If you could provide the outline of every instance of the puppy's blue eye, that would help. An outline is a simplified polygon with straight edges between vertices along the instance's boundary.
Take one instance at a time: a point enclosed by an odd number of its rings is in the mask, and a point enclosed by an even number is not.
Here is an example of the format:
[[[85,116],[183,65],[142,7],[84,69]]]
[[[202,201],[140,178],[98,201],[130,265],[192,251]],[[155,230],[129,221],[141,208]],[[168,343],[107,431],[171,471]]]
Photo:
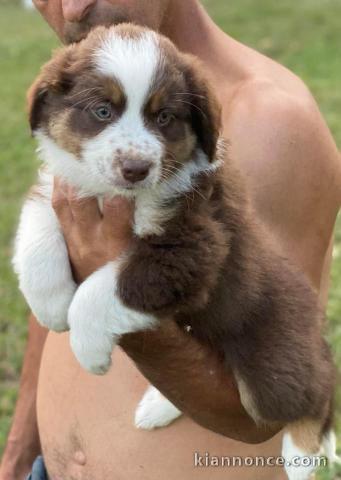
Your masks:
[[[110,105],[108,104],[101,104],[92,109],[92,112],[97,118],[98,119],[102,121],[108,121],[112,119],[112,109]]]
[[[158,115],[157,120],[157,122],[160,127],[164,127],[168,126],[171,122],[175,118],[173,114],[167,110],[161,110]]]

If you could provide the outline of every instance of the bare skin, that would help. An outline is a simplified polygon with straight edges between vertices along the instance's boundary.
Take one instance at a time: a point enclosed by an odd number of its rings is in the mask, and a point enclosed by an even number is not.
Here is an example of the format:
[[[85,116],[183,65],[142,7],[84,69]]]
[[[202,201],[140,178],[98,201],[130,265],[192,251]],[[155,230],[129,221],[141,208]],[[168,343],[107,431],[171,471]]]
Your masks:
[[[175,329],[170,319],[157,333],[123,338],[122,347],[138,363],[139,369],[192,418],[185,417],[166,429],[151,433],[136,431],[132,424],[133,411],[146,386],[146,380],[122,350],[115,350],[112,370],[103,378],[92,377],[81,370],[70,353],[67,335],[49,334],[42,357],[38,394],[38,423],[43,452],[53,480],[119,478],[173,478],[251,479],[283,479],[284,475],[280,469],[197,469],[193,463],[193,452],[209,452],[214,455],[279,455],[280,436],[257,446],[245,445],[212,432],[249,442],[261,442],[276,433],[257,430],[241,408],[232,377],[223,372],[213,353],[204,350],[189,337]],[[256,212],[278,248],[304,271],[320,294],[322,304],[326,302],[334,223],[341,200],[341,161],[334,142],[309,92],[298,78],[281,66],[230,38],[217,28],[195,0],[121,0],[108,2],[89,0],[36,0],[37,7],[62,39],[82,31],[76,28],[89,16],[95,23],[99,9],[110,4],[126,11],[129,18],[159,29],[173,40],[181,49],[198,55],[211,72],[213,84],[224,107],[224,134],[231,142],[230,153],[245,175]],[[79,204],[74,192],[56,185],[54,205],[63,227],[76,277],[80,280],[121,252],[129,242],[129,206],[120,203],[120,216],[116,215],[118,204],[109,206],[101,219],[92,200]],[[32,408],[19,401],[15,419],[0,472],[0,480],[19,479],[12,471],[27,472],[28,461],[12,462],[23,448],[30,448],[33,457],[36,429],[23,429],[20,423]],[[37,372],[40,357],[30,359],[25,371]],[[197,375],[189,376],[181,369],[190,363]],[[41,329],[35,340],[37,348],[47,334]],[[27,387],[24,381],[20,392],[24,397]],[[33,392],[36,386],[33,380],[29,387]],[[173,387],[171,392],[166,389],[170,382]],[[26,442],[16,440],[20,434]],[[201,428],[197,423],[213,431]]]

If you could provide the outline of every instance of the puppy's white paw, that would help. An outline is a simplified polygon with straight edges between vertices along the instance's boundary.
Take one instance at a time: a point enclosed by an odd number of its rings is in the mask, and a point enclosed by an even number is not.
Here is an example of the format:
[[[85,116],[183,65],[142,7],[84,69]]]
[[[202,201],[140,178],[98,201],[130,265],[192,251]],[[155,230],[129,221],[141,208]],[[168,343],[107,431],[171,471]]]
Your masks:
[[[34,314],[41,325],[49,329],[57,332],[61,332],[69,330],[68,319],[68,310],[73,299],[76,287],[72,282],[65,284],[62,288],[48,293],[43,287],[40,291],[36,288],[35,292],[23,292]]]
[[[181,411],[176,407],[158,391],[154,386],[149,387],[138,406],[135,415],[135,426],[141,429],[150,430],[161,427],[167,426],[180,416],[182,415]]]
[[[98,375],[103,375],[108,371],[111,365],[111,356],[114,345],[118,342],[118,337],[113,330],[113,325],[115,321],[114,309],[115,289],[115,285],[112,276],[103,277],[103,268],[93,274],[80,285],[69,308],[68,317],[68,322],[70,326],[70,342],[72,350],[82,367],[91,373]]]
[[[112,351],[114,346],[117,342],[117,338],[101,323],[105,314],[100,308],[98,312],[95,303],[91,298],[87,296],[87,286],[85,281],[79,288],[69,309],[68,320],[70,327],[70,344],[73,352],[82,367],[91,373],[98,375],[103,375],[108,371],[112,363],[111,358]]]
[[[117,284],[118,266],[114,263],[109,263],[91,275],[77,290],[69,310],[68,320],[71,332],[70,338],[72,350],[83,367],[90,372],[97,374],[104,374],[109,368],[111,364],[111,355],[113,348],[123,334],[145,329],[155,324],[154,317],[134,311],[123,305],[117,294]]]

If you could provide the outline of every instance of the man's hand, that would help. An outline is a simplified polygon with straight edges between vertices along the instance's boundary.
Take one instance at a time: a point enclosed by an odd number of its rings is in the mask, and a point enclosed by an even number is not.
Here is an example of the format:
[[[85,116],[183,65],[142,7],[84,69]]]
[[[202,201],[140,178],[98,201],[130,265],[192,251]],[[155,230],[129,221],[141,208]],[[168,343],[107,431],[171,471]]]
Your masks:
[[[104,200],[103,211],[101,212],[96,198],[79,198],[76,191],[55,178],[52,204],[61,225],[68,249],[71,263],[76,281],[80,283],[92,273],[110,261],[118,257],[128,247],[132,234],[133,203],[121,197],[116,197],[110,200]]]

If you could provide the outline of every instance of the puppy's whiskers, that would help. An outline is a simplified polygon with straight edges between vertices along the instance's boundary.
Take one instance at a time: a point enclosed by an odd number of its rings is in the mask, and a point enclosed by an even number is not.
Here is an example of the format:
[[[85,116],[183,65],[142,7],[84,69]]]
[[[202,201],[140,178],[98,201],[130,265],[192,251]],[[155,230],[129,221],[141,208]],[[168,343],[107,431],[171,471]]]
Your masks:
[[[168,166],[164,168],[165,173],[167,173],[171,176],[175,177],[181,187],[182,186],[185,190],[188,186],[188,183],[184,180],[181,174],[181,170],[175,166],[171,165]],[[192,183],[191,184],[191,191],[197,193],[203,200],[207,200],[207,199],[197,187]],[[167,184],[170,185],[170,179],[169,177],[166,181]],[[184,191],[185,195],[188,193]]]
[[[170,157],[173,161],[178,163],[181,164],[181,162],[177,161],[174,153],[173,153],[166,149],[165,152],[166,156]]]
[[[167,173],[171,175],[174,173],[166,168],[163,169],[166,170],[162,173],[160,178],[163,183],[169,186],[170,179],[170,177],[166,175]],[[194,197],[193,196],[193,191],[187,192],[185,191],[183,195],[186,201],[188,211],[190,208],[190,202],[192,202]],[[186,187],[187,187],[187,185],[183,185]]]

